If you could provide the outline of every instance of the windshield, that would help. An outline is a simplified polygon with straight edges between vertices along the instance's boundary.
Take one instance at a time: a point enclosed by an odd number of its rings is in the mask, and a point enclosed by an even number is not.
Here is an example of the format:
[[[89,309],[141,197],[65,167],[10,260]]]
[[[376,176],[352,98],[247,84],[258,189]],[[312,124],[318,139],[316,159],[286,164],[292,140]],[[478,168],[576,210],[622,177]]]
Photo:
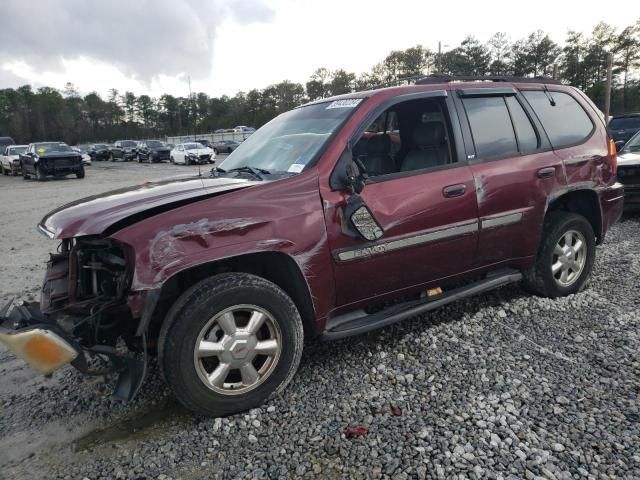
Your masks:
[[[611,119],[609,126],[609,128],[614,130],[621,129],[627,129],[640,128],[640,116],[636,117],[620,117]]]
[[[136,142],[134,141],[121,141],[120,144],[123,147],[127,148],[136,146]]]
[[[20,147],[9,147],[8,151],[8,155],[19,155],[25,153],[25,152],[27,148],[26,146],[22,146]]]
[[[225,171],[246,166],[273,172],[283,172],[300,173],[315,156],[331,135],[358,105],[362,99],[350,99],[310,105],[298,108],[280,115],[259,129],[238,146],[219,166]]]
[[[38,154],[61,153],[72,152],[72,150],[67,144],[63,143],[59,143],[41,143],[35,144],[35,150]]]
[[[624,146],[622,150],[622,152],[640,152],[640,131],[634,135]]]
[[[95,147],[97,149],[108,149],[109,147],[107,145],[103,144],[96,144]],[[80,148],[82,148],[81,146]]]
[[[162,147],[163,145],[163,143],[159,141],[148,141],[147,140],[146,145],[151,148],[155,148]]]
[[[184,144],[184,146],[185,150],[198,149],[204,148],[202,147],[204,146],[198,143],[186,143],[188,144]]]

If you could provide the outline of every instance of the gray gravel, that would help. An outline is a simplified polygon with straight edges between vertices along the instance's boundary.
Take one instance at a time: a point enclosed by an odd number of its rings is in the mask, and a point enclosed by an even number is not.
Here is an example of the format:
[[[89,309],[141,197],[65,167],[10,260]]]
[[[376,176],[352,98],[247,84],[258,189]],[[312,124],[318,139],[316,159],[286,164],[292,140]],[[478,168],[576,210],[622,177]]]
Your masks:
[[[567,298],[551,300],[529,296],[516,286],[502,289],[363,336],[332,343],[307,342],[300,371],[283,395],[258,409],[228,418],[204,419],[187,414],[170,396],[154,364],[140,396],[130,405],[114,404],[102,379],[87,379],[68,368],[43,382],[5,352],[0,352],[0,477],[13,478],[254,478],[311,477],[346,478],[557,478],[640,478],[640,337],[638,333],[640,288],[640,218],[631,216],[615,226],[599,251],[594,274],[588,290]],[[348,426],[366,426],[369,434],[347,438],[344,433]],[[111,175],[97,164],[91,175]],[[1,259],[6,267],[11,258],[4,247]],[[26,196],[11,201],[26,202],[29,189],[18,190]],[[36,285],[42,272],[27,275]],[[4,182],[0,200],[6,196]],[[47,211],[43,206],[34,217]]]

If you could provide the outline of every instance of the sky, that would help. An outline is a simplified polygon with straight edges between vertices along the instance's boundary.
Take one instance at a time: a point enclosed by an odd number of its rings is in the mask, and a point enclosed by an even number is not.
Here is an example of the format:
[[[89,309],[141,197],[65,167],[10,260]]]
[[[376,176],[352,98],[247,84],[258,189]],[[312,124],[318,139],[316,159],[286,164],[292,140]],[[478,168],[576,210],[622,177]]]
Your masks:
[[[440,40],[445,51],[458,45],[465,36],[473,35],[483,42],[500,30],[516,41],[539,28],[561,44],[569,30],[588,32],[601,20],[621,29],[640,19],[640,0],[619,0],[614,8],[605,9],[593,0],[539,0],[532,2],[460,0],[448,2],[393,0],[84,0],[1,0],[3,24],[0,28],[0,88],[30,84],[36,88],[45,85],[61,89],[71,81],[83,95],[94,90],[105,97],[110,88],[158,97],[166,92],[180,97],[189,95],[189,78],[193,92],[204,92],[212,96],[229,95],[285,80],[304,83],[317,68],[342,69],[358,73],[367,71],[391,51],[419,44],[436,51]]]

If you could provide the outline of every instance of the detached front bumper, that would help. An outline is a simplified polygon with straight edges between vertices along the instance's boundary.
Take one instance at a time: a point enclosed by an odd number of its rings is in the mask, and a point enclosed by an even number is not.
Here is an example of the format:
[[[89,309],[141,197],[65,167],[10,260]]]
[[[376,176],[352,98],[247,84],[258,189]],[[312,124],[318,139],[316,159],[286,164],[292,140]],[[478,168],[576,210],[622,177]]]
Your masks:
[[[46,374],[58,369],[74,361],[80,355],[81,350],[75,346],[73,340],[68,338],[53,325],[47,323],[46,319],[40,312],[37,304],[25,304],[17,306],[7,315],[11,302],[0,311],[0,343],[4,344],[8,349],[36,370]]]
[[[84,374],[96,375],[89,367],[86,354],[99,356],[106,360],[110,366],[100,374],[116,372],[118,376],[113,394],[114,399],[128,402],[134,398],[141,386],[146,375],[147,365],[146,351],[143,357],[123,354],[111,346],[97,345],[90,348],[81,347],[68,332],[63,331],[57,324],[51,322],[40,310],[38,303],[29,304],[25,303],[14,307],[8,315],[7,313],[11,305],[10,301],[0,312],[0,343],[33,368],[45,374],[50,373],[66,365],[70,364]]]

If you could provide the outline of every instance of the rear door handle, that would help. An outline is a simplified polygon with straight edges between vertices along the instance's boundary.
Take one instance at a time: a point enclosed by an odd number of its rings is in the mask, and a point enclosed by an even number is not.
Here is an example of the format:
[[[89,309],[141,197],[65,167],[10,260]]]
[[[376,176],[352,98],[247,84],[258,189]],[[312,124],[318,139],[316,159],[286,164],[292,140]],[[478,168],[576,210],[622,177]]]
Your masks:
[[[465,194],[466,190],[466,184],[457,184],[455,185],[451,185],[443,188],[442,192],[444,197],[451,198],[461,196]]]
[[[540,178],[549,178],[555,176],[556,171],[555,167],[544,167],[546,168],[542,168],[537,171],[537,176]]]

